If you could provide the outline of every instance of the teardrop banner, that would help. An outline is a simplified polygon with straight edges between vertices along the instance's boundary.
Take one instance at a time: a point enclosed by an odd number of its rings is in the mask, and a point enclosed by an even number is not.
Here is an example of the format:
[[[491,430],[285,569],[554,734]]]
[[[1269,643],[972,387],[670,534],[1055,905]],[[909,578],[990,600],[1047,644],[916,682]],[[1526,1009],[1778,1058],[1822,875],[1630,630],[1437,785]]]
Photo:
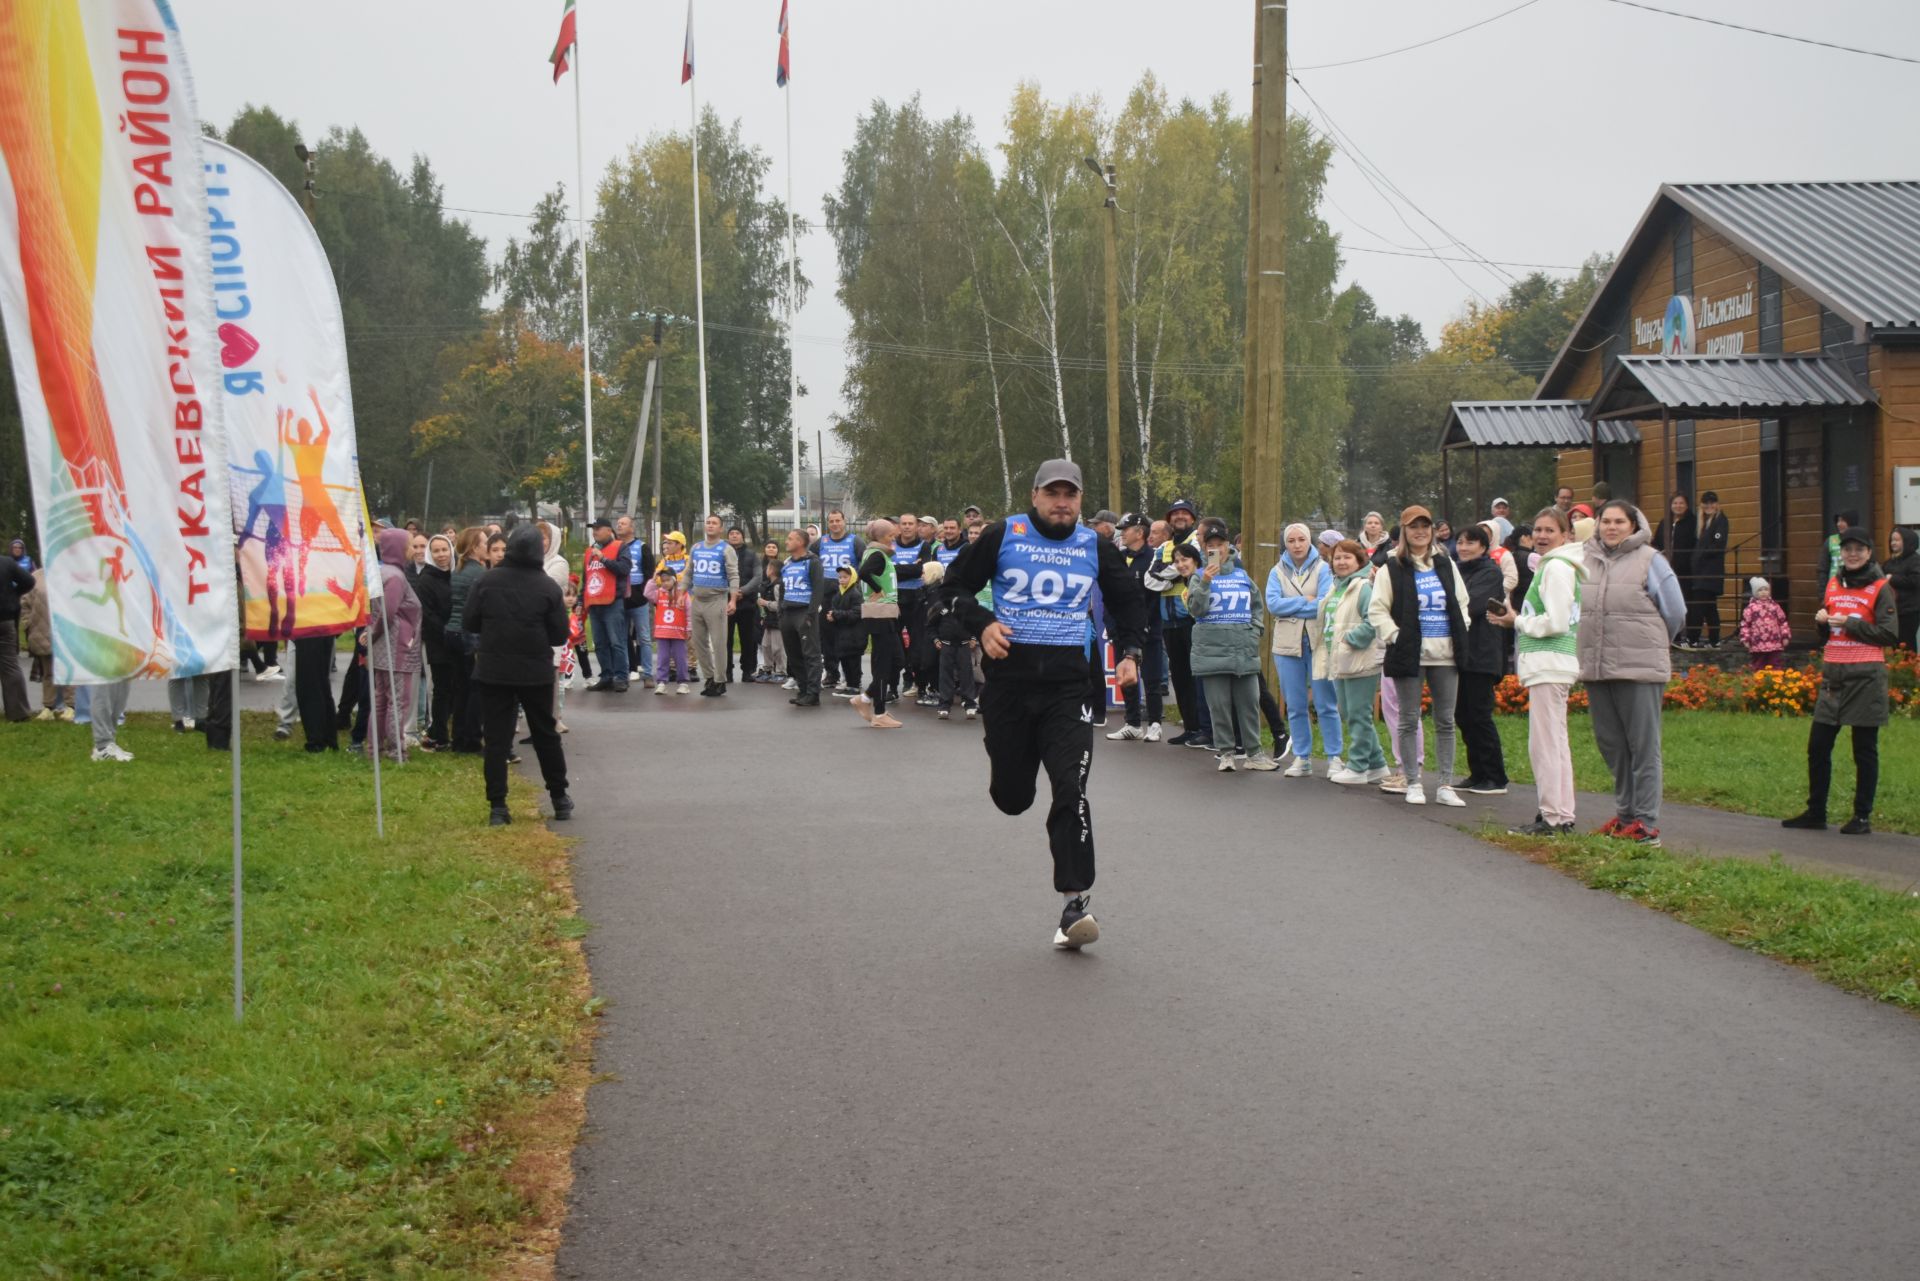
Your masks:
[[[18,391],[51,612],[55,679],[89,685],[135,677],[182,677],[230,669],[236,661],[238,633],[226,442],[223,429],[200,130],[190,77],[170,6],[156,0],[12,0],[0,5],[0,306]]]

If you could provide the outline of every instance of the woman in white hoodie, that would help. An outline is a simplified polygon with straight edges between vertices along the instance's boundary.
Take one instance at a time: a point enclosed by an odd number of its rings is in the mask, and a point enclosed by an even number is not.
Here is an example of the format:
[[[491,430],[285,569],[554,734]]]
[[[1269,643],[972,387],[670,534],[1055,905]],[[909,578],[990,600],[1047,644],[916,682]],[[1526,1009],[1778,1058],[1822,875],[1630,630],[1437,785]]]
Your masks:
[[[1567,696],[1579,672],[1577,644],[1584,551],[1574,537],[1569,516],[1554,506],[1543,509],[1533,520],[1533,546],[1540,559],[1518,615],[1507,605],[1488,612],[1489,622],[1516,630],[1516,673],[1529,694],[1529,757],[1537,788],[1539,809],[1531,823],[1509,829],[1515,835],[1564,836],[1574,832],[1576,796],[1567,723]]]

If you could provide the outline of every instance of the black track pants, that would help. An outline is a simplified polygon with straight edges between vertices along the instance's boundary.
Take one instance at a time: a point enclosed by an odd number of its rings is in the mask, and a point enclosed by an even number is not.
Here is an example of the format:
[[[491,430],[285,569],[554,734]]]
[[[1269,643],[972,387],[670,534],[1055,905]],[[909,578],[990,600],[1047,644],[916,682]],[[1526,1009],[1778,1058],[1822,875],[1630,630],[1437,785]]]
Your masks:
[[[1094,849],[1086,791],[1093,741],[1085,681],[1050,682],[1022,679],[993,671],[979,700],[985,725],[984,744],[990,759],[990,794],[997,807],[1009,816],[1024,813],[1035,802],[1038,771],[1045,768],[1052,791],[1046,824],[1053,861],[1055,890],[1075,894],[1092,888],[1095,874]]]

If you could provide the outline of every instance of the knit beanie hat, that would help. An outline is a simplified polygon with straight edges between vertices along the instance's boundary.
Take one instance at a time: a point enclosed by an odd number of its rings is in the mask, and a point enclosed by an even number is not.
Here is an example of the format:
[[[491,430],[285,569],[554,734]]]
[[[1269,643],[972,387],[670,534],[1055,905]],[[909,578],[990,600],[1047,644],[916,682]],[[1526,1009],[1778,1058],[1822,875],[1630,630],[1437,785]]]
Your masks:
[[[1764,594],[1770,594],[1771,590],[1770,582],[1763,576],[1753,576],[1748,581],[1750,595],[1757,596]]]

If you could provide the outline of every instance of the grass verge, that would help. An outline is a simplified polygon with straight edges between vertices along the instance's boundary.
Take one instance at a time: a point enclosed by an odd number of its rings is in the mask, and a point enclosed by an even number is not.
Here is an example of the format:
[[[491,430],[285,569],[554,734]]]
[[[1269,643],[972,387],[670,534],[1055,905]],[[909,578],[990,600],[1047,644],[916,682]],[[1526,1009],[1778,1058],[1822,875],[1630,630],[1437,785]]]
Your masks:
[[[1808,717],[1782,718],[1750,713],[1690,711],[1667,713],[1662,728],[1665,800],[1781,819],[1801,812],[1806,802],[1806,746],[1812,722]],[[1920,775],[1898,763],[1920,761],[1920,719],[1897,717],[1879,735],[1881,770],[1874,813],[1875,830],[1920,835]],[[1595,746],[1589,716],[1574,713],[1569,719],[1569,736],[1573,750],[1576,785],[1583,791],[1612,792],[1612,779]],[[1527,747],[1527,717],[1497,716],[1507,768],[1514,781],[1532,783]],[[1843,822],[1850,811],[1854,782],[1850,734],[1843,733],[1834,753],[1830,812]]]
[[[1738,946],[1796,965],[1841,988],[1920,1012],[1920,898],[1839,877],[1828,877],[1789,868],[1776,857],[1765,864],[1742,859],[1689,857],[1594,836],[1553,839],[1518,837],[1488,825],[1477,833],[1490,842],[1555,867],[1589,885],[1646,904]]]
[[[533,1275],[557,1232],[569,1152],[582,1112],[591,1010],[562,841],[535,820],[532,790],[516,780],[516,825],[489,830],[474,762],[431,755],[383,772],[388,838],[375,838],[368,765],[348,754],[312,756],[270,738],[270,718],[248,714],[245,725],[247,1016],[232,1021],[228,758],[152,716],[130,716],[120,740],[137,758],[131,765],[91,764],[85,728],[37,723],[0,727],[0,769],[10,781],[0,844],[0,1276],[194,1278]]]

